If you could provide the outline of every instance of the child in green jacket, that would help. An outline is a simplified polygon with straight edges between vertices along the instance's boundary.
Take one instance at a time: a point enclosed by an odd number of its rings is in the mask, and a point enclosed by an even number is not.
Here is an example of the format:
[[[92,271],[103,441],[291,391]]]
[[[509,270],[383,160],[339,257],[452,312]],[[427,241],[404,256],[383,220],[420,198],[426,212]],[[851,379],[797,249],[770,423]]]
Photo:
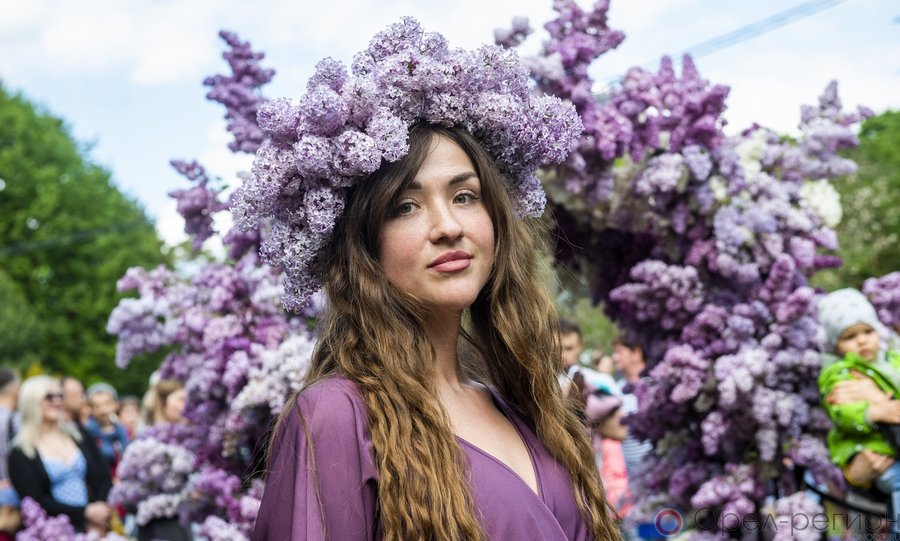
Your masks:
[[[828,435],[828,444],[832,461],[842,468],[846,468],[853,456],[864,449],[869,449],[877,453],[897,457],[893,443],[885,435],[882,425],[900,425],[900,401],[892,398],[900,396],[900,352],[885,351],[883,345],[889,331],[879,322],[875,310],[863,294],[854,289],[843,289],[829,294],[820,301],[818,307],[820,321],[825,330],[828,343],[834,354],[823,355],[823,369],[818,380],[823,404],[834,424]],[[841,404],[832,404],[824,400],[838,382],[867,376],[883,391],[892,396],[891,400],[864,401]],[[900,511],[900,462],[896,462],[874,482],[879,491],[891,496],[894,511]],[[897,522],[892,522],[893,533],[900,533]]]

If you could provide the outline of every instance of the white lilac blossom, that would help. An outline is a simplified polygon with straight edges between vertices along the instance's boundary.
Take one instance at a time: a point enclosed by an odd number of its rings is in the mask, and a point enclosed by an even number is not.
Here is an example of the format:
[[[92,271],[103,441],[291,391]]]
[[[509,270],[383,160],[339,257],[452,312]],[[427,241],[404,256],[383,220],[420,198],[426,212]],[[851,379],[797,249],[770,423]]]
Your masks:
[[[215,515],[209,515],[201,525],[197,532],[199,536],[209,541],[246,541],[250,538],[243,533],[239,527],[229,523]]]
[[[280,344],[277,350],[266,350],[260,354],[261,364],[248,372],[246,383],[234,400],[234,407],[240,410],[260,407],[269,409],[273,415],[277,415],[284,405],[286,398],[299,391],[303,384],[315,344],[310,337],[302,335],[293,335]]]
[[[821,522],[812,523],[808,517],[822,517],[825,509],[806,492],[798,492],[775,500],[775,516],[772,522],[776,526],[773,541],[817,541],[823,537]]]
[[[451,48],[440,34],[424,32],[418,22],[408,16],[375,36],[367,49],[356,56],[349,72],[339,63],[330,59],[320,62],[305,94],[295,103],[285,99],[272,100],[259,106],[260,127],[266,136],[256,155],[251,176],[237,189],[233,209],[236,224],[243,229],[253,229],[262,219],[271,220],[271,233],[262,240],[262,254],[268,263],[285,271],[285,307],[294,310],[302,308],[321,284],[323,251],[328,249],[333,229],[343,213],[347,190],[386,163],[396,161],[408,153],[407,132],[414,123],[423,122],[463,128],[478,139],[513,186],[519,214],[537,217],[543,212],[546,197],[534,173],[539,166],[563,161],[581,133],[582,123],[573,106],[555,97],[535,95],[529,83],[527,69],[515,53],[497,46],[483,46],[473,51]],[[524,33],[527,23],[518,22],[514,33]]]
[[[826,226],[833,228],[837,226],[840,222],[842,217],[842,209],[840,203],[840,197],[836,189],[827,180],[822,179],[813,181],[805,181],[800,190],[800,196],[803,202],[819,216]]]
[[[830,182],[854,170],[854,164],[836,153],[858,144],[852,128],[870,111],[843,112],[835,82],[827,86],[817,105],[802,108],[799,137],[792,142],[756,125],[732,137],[724,135],[726,87],[707,83],[686,56],[679,75],[666,57],[656,73],[634,68],[596,100],[587,68],[595,58],[622,40],[606,23],[607,2],[598,2],[591,11],[582,10],[570,0],[555,1],[556,19],[546,25],[549,36],[533,67],[562,58],[563,74],[535,69],[531,75],[539,88],[573,102],[581,115],[586,130],[575,152],[544,181],[560,238],[569,241],[556,249],[556,262],[587,278],[594,302],[604,302],[607,312],[629,337],[643,343],[650,367],[647,379],[636,385],[639,411],[627,420],[632,434],[655,444],[636,483],[637,516],[654,509],[663,494],[666,505],[688,510],[709,506],[740,518],[761,508],[774,493],[788,498],[800,489],[790,468],[805,467],[819,478],[840,479],[821,442],[828,427],[816,385],[823,334],[814,310],[816,292],[806,284],[815,271],[838,264],[833,227],[841,213]],[[518,46],[527,33],[518,22],[513,29],[496,34],[508,46]],[[880,293],[880,306],[892,306],[889,294]]]

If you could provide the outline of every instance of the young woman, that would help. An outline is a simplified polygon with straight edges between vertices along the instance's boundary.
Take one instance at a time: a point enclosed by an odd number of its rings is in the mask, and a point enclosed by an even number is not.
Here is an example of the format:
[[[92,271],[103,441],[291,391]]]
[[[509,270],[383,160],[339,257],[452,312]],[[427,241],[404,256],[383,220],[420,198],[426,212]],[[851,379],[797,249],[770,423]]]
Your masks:
[[[237,216],[271,213],[274,240],[262,252],[286,267],[289,295],[303,289],[304,271],[317,263],[328,300],[307,385],[283,410],[271,445],[266,488],[254,532],[255,540],[476,540],[480,539],[603,540],[620,537],[600,484],[584,425],[564,404],[556,377],[559,359],[558,318],[537,269],[535,223],[517,216],[527,205],[537,163],[551,153],[559,162],[581,132],[576,114],[557,101],[533,102],[525,71],[511,53],[488,47],[471,54],[449,49],[441,36],[424,33],[410,18],[374,39],[368,51],[357,56],[353,80],[332,63],[321,64],[299,109],[261,110],[262,125],[276,141],[257,155],[253,178],[239,197]],[[309,237],[323,224],[323,208],[337,217],[327,237]],[[373,148],[375,159],[358,158]],[[283,179],[283,193],[271,196]],[[337,205],[332,194],[346,194]],[[333,161],[320,154],[338,152]],[[305,182],[308,194],[296,195]]]
[[[153,386],[152,392],[154,393],[152,401],[152,424],[158,424],[162,423],[171,424],[185,423],[186,420],[183,415],[186,397],[186,392],[182,383],[176,380],[161,380]]]
[[[31,497],[50,515],[66,514],[76,529],[93,531],[102,534],[108,529],[112,509],[104,502],[112,485],[106,464],[96,445],[73,424],[67,421],[63,406],[63,393],[59,381],[48,376],[33,376],[21,385],[18,403],[22,426],[13,441],[14,446],[9,457],[9,472],[12,483],[21,498]]]

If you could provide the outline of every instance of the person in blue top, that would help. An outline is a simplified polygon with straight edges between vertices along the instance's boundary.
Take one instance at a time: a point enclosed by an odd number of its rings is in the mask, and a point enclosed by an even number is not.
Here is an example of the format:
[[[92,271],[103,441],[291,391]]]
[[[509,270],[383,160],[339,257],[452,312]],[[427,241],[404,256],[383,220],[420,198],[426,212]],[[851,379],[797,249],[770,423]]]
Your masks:
[[[818,380],[823,403],[833,423],[828,435],[829,450],[832,461],[846,471],[855,456],[865,450],[896,459],[900,432],[900,401],[893,397],[900,397],[900,352],[887,350],[884,345],[889,331],[879,322],[875,310],[863,294],[850,288],[836,291],[823,298],[818,305],[820,322],[824,327],[830,353],[823,354],[823,368]],[[837,402],[826,399],[839,383],[856,379],[869,379],[882,393],[874,393],[866,400],[845,401]],[[894,462],[874,483],[878,490],[891,497],[894,510],[900,510],[900,463]],[[892,522],[892,531],[896,534],[900,533],[900,524]]]
[[[129,442],[127,431],[114,417],[118,407],[118,395],[114,387],[106,383],[96,383],[87,389],[87,398],[91,411],[91,415],[84,427],[95,441],[110,469],[111,476],[115,479],[115,470],[122,455]]]
[[[0,368],[0,541],[11,541],[21,522],[18,511],[19,498],[9,479],[7,461],[12,441],[19,428],[19,419],[16,411],[20,382],[18,374],[11,368],[4,366]]]

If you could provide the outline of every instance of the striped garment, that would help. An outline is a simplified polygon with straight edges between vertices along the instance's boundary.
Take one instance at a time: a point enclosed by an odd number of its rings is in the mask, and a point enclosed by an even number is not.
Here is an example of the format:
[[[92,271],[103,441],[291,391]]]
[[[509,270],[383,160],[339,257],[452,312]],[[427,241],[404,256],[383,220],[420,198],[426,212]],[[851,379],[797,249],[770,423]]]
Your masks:
[[[653,448],[650,442],[637,440],[629,435],[626,439],[622,441],[622,449],[624,456],[629,479],[633,479],[639,470],[644,459],[650,452]],[[625,392],[624,389],[628,383],[626,380],[622,379],[617,382],[622,390],[622,411],[625,416],[636,412],[638,407],[637,398],[634,394]]]

